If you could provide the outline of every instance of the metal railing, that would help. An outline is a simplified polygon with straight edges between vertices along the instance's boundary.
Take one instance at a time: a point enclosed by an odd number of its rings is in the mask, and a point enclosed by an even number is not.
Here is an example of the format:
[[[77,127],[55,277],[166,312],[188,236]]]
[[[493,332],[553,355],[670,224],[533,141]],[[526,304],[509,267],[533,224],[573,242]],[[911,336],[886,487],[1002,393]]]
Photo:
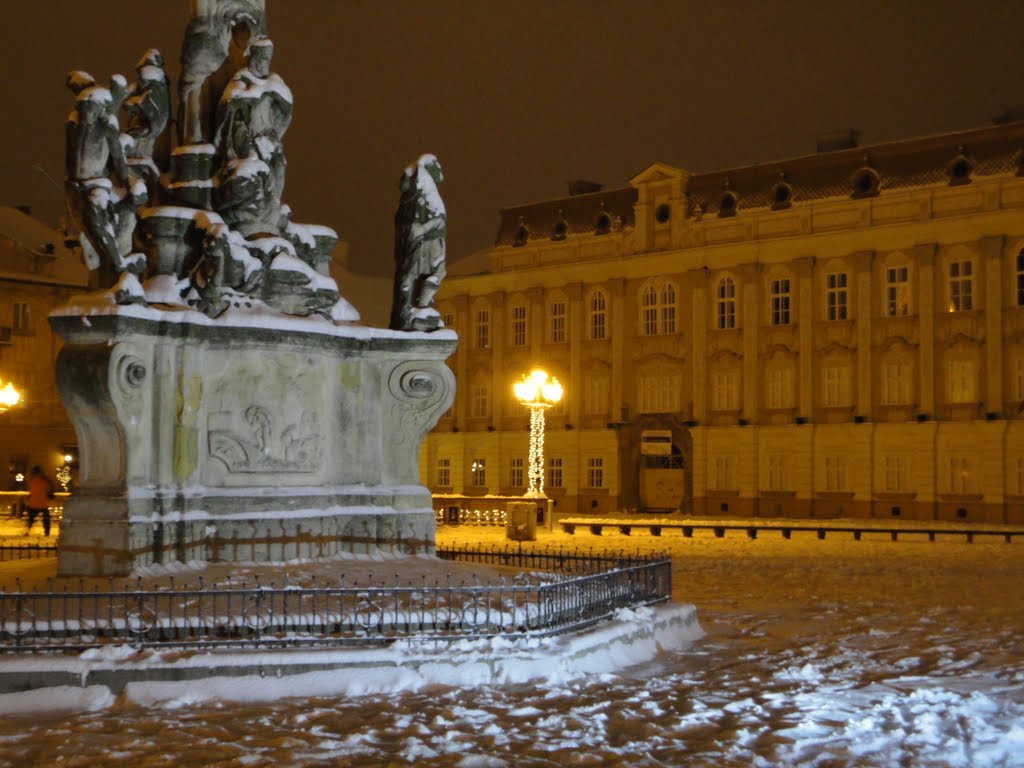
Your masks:
[[[546,636],[586,627],[613,616],[618,609],[659,603],[671,599],[671,560],[664,556],[598,556],[567,552],[486,551],[464,549],[439,551],[441,558],[531,568],[492,584],[439,582],[379,584],[345,584],[320,586],[311,578],[309,586],[240,585],[178,586],[170,578],[165,588],[120,587],[86,588],[39,591],[0,591],[0,652],[80,651],[108,644],[189,648],[233,647],[332,646],[351,644],[386,644],[401,639],[439,641],[496,636]]]

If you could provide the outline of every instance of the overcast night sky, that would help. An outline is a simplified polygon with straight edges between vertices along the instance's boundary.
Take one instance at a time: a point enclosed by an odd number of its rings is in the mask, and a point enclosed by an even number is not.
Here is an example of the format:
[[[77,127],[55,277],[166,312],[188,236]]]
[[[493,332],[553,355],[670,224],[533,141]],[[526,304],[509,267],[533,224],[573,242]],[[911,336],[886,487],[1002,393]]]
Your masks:
[[[273,67],[295,93],[294,119],[284,141],[289,170],[284,195],[295,221],[331,225],[350,243],[350,263],[357,270],[391,274],[392,222],[400,170],[421,152],[435,152],[445,168],[450,261],[492,244],[501,207],[562,196],[570,179],[587,178],[616,188],[655,161],[699,172],[813,153],[817,133],[846,128],[861,129],[861,145],[982,126],[1006,106],[1024,105],[1024,65],[1019,38],[1024,27],[1024,2],[1017,0],[805,0],[708,2],[639,0],[447,0],[267,0],[269,32],[275,43]],[[33,166],[40,163],[58,183],[63,177],[64,123],[73,101],[63,81],[69,69],[84,69],[104,83],[114,71],[133,79],[136,60],[150,46],[163,51],[172,83],[177,81],[179,52],[187,17],[186,0],[0,0],[0,70],[5,78],[3,119],[0,128],[0,204],[28,204],[39,218],[55,224],[63,209],[62,192]]]

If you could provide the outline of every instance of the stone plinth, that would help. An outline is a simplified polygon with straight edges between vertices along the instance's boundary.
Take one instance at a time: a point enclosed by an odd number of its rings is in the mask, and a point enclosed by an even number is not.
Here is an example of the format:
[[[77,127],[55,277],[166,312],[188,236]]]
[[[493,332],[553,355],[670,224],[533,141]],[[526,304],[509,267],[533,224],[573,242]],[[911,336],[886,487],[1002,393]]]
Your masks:
[[[79,438],[80,484],[64,506],[58,570],[61,575],[123,575],[142,565],[175,561],[268,561],[329,555],[343,551],[433,552],[434,518],[430,494],[420,483],[417,456],[421,441],[454,399],[454,378],[444,361],[458,344],[454,332],[408,333],[341,325],[314,319],[280,318],[255,325],[247,315],[212,322],[197,312],[123,306],[110,314],[77,314],[72,308],[50,317],[51,326],[66,342],[58,357],[57,375],[61,396]]]

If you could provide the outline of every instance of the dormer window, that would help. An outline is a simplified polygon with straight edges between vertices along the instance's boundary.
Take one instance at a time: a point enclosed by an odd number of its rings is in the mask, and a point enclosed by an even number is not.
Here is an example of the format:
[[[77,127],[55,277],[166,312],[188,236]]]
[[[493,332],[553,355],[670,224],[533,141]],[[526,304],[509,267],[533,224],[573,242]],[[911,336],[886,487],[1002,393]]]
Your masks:
[[[950,186],[970,183],[973,170],[973,163],[962,153],[955,157],[947,168],[947,172]]]
[[[563,217],[555,222],[552,228],[551,240],[565,240],[569,226],[568,222]]]
[[[790,207],[792,200],[793,191],[791,185],[784,181],[780,181],[772,188],[772,203],[771,208],[774,210],[784,209]]]
[[[513,242],[513,247],[520,247],[526,245],[529,239],[530,233],[529,227],[521,222],[518,228],[517,228]]]
[[[865,166],[858,170],[854,177],[852,197],[857,198],[869,197],[878,195],[880,184],[880,178],[878,173],[872,168]]]
[[[611,218],[607,212],[603,211],[597,216],[595,223],[595,234],[601,235],[608,234],[611,230],[612,223]]]
[[[718,215],[721,217],[726,217],[735,215],[738,205],[738,196],[732,190],[728,190],[722,194],[719,204],[719,211]]]

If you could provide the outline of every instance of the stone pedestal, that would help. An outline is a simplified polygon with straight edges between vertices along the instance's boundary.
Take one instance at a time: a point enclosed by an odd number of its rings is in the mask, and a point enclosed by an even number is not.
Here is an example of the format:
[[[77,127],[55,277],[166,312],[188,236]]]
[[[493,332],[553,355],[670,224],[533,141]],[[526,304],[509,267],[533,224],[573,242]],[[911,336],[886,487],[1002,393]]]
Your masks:
[[[434,518],[430,496],[418,477],[418,451],[422,439],[454,399],[454,378],[444,361],[457,347],[454,332],[405,333],[298,318],[276,318],[256,325],[249,316],[212,322],[196,312],[133,307],[106,314],[77,314],[73,308],[51,317],[51,326],[66,342],[58,357],[57,375],[61,396],[79,439],[80,485],[64,505],[58,571],[62,575],[125,575],[140,566],[173,561],[270,561],[330,555],[342,551],[420,553],[434,550]]]

